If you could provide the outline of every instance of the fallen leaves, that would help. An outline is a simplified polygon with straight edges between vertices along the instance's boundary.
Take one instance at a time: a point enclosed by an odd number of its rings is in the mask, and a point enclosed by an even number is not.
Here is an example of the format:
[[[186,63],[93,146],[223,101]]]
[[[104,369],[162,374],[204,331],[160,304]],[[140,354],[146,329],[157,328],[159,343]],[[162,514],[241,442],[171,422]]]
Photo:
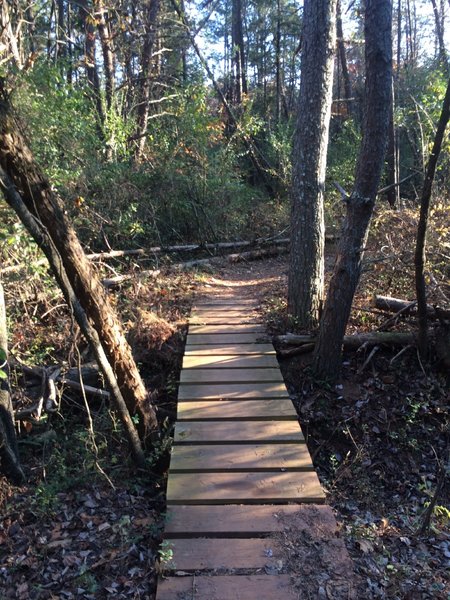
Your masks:
[[[21,507],[15,506],[15,519],[5,514],[0,524],[0,590],[7,590],[0,595],[3,600],[46,600],[52,598],[64,600],[109,598],[113,599],[130,598],[151,599],[154,587],[156,547],[157,543],[152,536],[158,530],[155,513],[149,506],[144,488],[132,494],[128,490],[86,486],[84,490],[58,495],[58,508],[53,514],[36,516],[31,513],[27,514],[25,509],[29,501],[27,494],[23,495]]]

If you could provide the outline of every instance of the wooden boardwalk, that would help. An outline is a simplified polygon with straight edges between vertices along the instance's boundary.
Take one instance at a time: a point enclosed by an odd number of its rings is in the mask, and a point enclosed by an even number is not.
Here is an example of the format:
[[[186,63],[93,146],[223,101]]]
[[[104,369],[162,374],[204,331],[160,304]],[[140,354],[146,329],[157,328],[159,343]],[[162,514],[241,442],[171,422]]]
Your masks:
[[[162,568],[164,575],[158,583],[157,600],[267,600],[298,597],[291,585],[290,576],[284,573],[283,560],[277,548],[277,540],[283,527],[282,515],[288,518],[305,505],[324,503],[324,495],[313,467],[297,418],[297,414],[285,387],[272,346],[255,314],[253,301],[234,299],[213,300],[197,306],[192,313],[180,381],[178,412],[167,490],[166,546]]]

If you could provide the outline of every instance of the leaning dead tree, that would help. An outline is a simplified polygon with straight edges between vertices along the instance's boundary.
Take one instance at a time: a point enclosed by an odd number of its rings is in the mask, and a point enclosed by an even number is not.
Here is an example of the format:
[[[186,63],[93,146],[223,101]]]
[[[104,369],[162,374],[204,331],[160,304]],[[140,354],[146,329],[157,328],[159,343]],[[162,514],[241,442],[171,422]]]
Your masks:
[[[428,163],[420,201],[420,213],[416,240],[416,244],[414,260],[415,268],[415,280],[419,322],[419,350],[422,357],[426,357],[428,349],[427,305],[426,288],[424,269],[426,261],[426,238],[428,221],[432,191],[432,187],[443,140],[448,121],[450,120],[450,80],[449,80],[438,124],[431,154]]]
[[[13,411],[10,393],[9,382],[8,352],[7,335],[7,326],[3,287],[0,282],[0,467],[1,471],[15,483],[22,483],[25,479],[20,463],[18,453],[14,423]]]
[[[4,196],[10,204],[14,192],[18,195],[27,211],[39,226],[39,231],[45,233],[60,261],[60,265],[56,264],[42,246],[42,236],[35,240],[45,252],[54,272],[59,272],[66,277],[73,292],[73,299],[77,301],[86,318],[87,324],[95,331],[103,353],[115,376],[116,382],[130,415],[139,417],[141,438],[157,431],[158,425],[155,410],[148,398],[147,392],[134,360],[120,322],[109,301],[105,291],[90,262],[86,257],[77,236],[64,211],[61,200],[39,169],[26,142],[19,123],[12,113],[4,82],[0,80],[0,166],[8,180],[4,185],[4,189],[10,192]],[[83,330],[81,320],[74,310],[75,317]]]

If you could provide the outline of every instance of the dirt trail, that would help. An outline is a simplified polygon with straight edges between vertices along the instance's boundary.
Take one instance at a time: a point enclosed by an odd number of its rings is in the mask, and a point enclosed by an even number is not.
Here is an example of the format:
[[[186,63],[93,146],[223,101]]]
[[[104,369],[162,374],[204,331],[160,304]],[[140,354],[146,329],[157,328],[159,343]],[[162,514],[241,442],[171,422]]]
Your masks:
[[[283,286],[287,289],[287,274],[288,268],[287,257],[277,257],[268,260],[228,265],[217,270],[213,275],[207,276],[204,283],[199,286],[198,297],[203,299],[213,296],[219,296],[223,298],[237,296],[241,298],[250,297],[255,298],[261,301],[273,292]]]

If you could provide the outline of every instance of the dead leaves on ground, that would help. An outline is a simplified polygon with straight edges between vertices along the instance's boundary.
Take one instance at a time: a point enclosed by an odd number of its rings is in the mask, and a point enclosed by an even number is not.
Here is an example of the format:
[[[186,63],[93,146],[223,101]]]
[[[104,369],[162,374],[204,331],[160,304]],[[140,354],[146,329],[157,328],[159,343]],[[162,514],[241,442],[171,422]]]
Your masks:
[[[0,526],[0,587],[2,599],[39,600],[54,598],[70,600],[77,598],[92,599],[151,598],[154,588],[155,563],[158,531],[158,524],[143,489],[132,493],[128,490],[86,486],[83,490],[58,494],[56,509],[48,513],[32,498],[33,490],[23,490],[20,499],[11,512],[6,511]]]

